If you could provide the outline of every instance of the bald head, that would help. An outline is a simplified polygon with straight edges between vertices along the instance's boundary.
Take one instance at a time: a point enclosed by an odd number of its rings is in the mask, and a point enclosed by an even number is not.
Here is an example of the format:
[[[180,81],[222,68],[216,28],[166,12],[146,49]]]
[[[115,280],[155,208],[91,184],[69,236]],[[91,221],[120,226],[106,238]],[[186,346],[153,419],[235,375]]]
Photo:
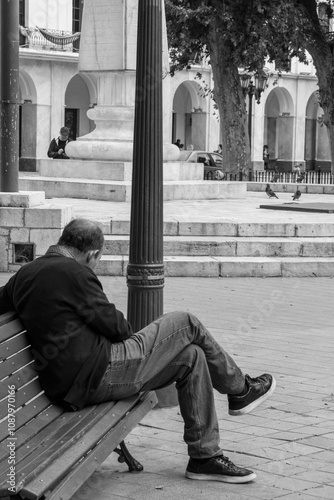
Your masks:
[[[81,253],[87,253],[88,251],[97,250],[101,252],[104,244],[104,238],[102,230],[95,222],[80,218],[78,219],[74,219],[66,225],[58,242],[58,245],[69,247]]]

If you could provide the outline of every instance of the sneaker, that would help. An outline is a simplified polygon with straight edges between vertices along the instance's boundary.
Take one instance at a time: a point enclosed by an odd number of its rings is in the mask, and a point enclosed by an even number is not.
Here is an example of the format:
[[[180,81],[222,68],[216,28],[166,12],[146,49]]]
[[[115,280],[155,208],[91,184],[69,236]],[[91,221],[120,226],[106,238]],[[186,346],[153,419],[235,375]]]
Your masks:
[[[256,378],[252,378],[247,375],[245,377],[246,383],[248,386],[248,390],[246,394],[241,396],[233,395],[228,395],[229,411],[229,415],[236,416],[247,414],[273,394],[276,384],[274,377],[269,374],[264,374]]]
[[[246,483],[256,479],[256,474],[248,469],[242,468],[237,466],[226,457],[222,455],[220,456],[210,458],[203,463],[197,460],[190,459],[186,471],[185,476],[190,479],[199,480],[217,481],[231,483]]]

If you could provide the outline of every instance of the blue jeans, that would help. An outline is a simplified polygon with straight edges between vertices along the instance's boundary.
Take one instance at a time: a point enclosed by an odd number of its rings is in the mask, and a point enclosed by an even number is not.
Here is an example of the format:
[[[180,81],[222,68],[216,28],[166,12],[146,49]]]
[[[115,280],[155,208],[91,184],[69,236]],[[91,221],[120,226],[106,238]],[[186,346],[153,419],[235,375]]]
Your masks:
[[[94,396],[88,403],[92,404],[110,400],[118,400],[142,391],[158,389],[176,383],[181,414],[185,422],[184,439],[188,446],[188,455],[193,458],[206,458],[218,455],[222,452],[219,446],[219,427],[215,408],[213,388],[222,394],[236,394],[241,392],[244,387],[245,379],[244,375],[233,360],[214,339],[208,331],[194,315],[184,312],[172,312],[164,315],[128,339],[111,345],[111,360]]]

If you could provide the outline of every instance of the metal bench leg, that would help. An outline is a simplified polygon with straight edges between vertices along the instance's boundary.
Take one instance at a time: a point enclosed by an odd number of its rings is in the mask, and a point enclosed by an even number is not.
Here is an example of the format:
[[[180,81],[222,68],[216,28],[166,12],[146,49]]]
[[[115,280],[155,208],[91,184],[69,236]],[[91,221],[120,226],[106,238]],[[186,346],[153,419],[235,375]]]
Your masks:
[[[119,455],[118,460],[121,464],[125,462],[128,466],[129,470],[129,472],[139,472],[143,471],[143,466],[131,455],[124,442],[123,440],[119,445],[120,446],[116,448],[112,451],[116,452]]]

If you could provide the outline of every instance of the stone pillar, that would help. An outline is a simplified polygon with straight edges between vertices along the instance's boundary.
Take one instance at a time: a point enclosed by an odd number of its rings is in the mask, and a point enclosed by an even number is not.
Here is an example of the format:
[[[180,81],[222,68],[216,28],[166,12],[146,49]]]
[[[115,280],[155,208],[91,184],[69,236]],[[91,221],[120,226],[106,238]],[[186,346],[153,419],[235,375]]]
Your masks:
[[[264,140],[264,134],[265,112],[265,101],[262,96],[260,103],[256,103],[254,107],[254,111],[252,131],[252,155],[253,171],[264,170],[263,152]]]
[[[1,35],[1,83],[0,87],[1,91],[1,147],[0,164],[1,170],[0,189],[6,192],[18,192],[19,152],[19,33],[18,29],[19,21],[19,0],[7,0],[1,2],[1,27],[0,31]]]
[[[137,0],[85,0],[82,25],[79,58],[79,72],[94,72],[98,79],[97,105],[88,111],[87,116],[96,123],[95,130],[71,143],[66,147],[66,152],[72,159],[106,160],[131,161],[133,153],[133,138],[136,66],[137,20],[138,4]],[[168,131],[166,130],[165,137],[164,160],[176,160],[180,154],[177,147],[168,143]],[[164,54],[168,59],[167,44],[166,40]],[[171,111],[166,110],[168,118]]]

